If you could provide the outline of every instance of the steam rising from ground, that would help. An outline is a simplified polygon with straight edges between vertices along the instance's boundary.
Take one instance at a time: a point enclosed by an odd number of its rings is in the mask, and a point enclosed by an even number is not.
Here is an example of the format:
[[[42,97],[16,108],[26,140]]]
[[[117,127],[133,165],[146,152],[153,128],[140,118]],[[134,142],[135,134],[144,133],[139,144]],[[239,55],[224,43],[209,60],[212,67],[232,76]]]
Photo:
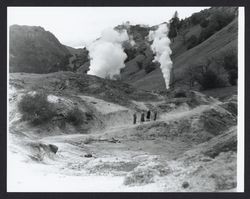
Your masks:
[[[90,69],[87,74],[95,75],[103,78],[108,77],[112,78],[115,75],[120,74],[120,69],[124,67],[124,62],[127,57],[126,53],[124,53],[122,46],[122,42],[129,40],[129,38],[127,32],[125,31],[118,32],[111,28],[107,29],[102,32],[101,38],[95,41],[88,47],[89,53],[90,59],[91,57],[90,65]]]
[[[150,31],[149,36],[149,40],[153,42],[151,46],[151,48],[156,55],[155,56],[154,61],[158,61],[160,64],[161,71],[162,71],[166,86],[167,90],[169,88],[170,76],[172,66],[172,62],[170,56],[172,52],[170,48],[170,40],[167,35],[169,30],[168,29],[167,24],[162,24],[160,25],[159,25],[158,29],[154,31]]]

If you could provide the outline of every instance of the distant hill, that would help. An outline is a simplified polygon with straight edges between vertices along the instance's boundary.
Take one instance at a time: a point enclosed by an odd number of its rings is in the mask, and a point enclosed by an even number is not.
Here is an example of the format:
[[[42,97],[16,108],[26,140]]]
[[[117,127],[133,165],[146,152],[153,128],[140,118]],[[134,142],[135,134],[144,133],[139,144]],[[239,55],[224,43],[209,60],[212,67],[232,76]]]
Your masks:
[[[9,30],[9,35],[10,63],[9,61],[10,68],[10,72],[16,72],[39,73],[46,73],[58,71],[67,69],[69,61],[69,57],[72,56],[69,50],[63,45],[59,41],[51,32],[45,30],[44,28],[36,26],[28,26],[12,25]]]
[[[65,46],[69,51],[72,55],[69,60],[69,68],[73,71],[77,71],[82,73],[86,73],[88,71],[90,64],[89,56],[88,55],[89,53],[86,47],[82,48],[76,48],[70,47],[65,45]]]
[[[78,55],[82,53],[84,53],[85,49],[86,48],[75,48],[68,46],[64,45],[72,55],[73,55],[77,54]]]

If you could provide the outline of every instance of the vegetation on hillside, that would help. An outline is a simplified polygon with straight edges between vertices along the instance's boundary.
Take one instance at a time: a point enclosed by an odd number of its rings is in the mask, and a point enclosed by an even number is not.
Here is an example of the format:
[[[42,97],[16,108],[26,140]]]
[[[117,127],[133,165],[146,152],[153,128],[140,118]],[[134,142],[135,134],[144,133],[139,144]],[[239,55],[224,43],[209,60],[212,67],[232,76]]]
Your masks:
[[[215,57],[210,57],[206,59],[203,63],[203,64],[194,65],[190,65],[186,70],[189,80],[189,86],[192,87],[194,86],[195,82],[199,84],[201,86],[200,89],[205,90],[215,88],[224,87],[230,85],[235,86],[233,85],[237,85],[238,75],[238,70],[237,51],[234,49],[230,49],[228,50],[223,52],[219,54]]]
[[[177,10],[174,15],[170,21],[169,37],[174,43],[174,40],[178,35],[183,33],[189,27],[198,25],[202,28],[201,32],[198,37],[194,35],[188,38],[189,42],[188,41],[187,49],[188,49],[192,48],[200,43],[201,43],[207,39],[215,33],[220,30],[231,22],[233,21],[233,20],[237,15],[237,10],[231,11],[233,10],[228,10],[224,9],[223,11],[218,8],[217,9],[213,8],[210,8],[197,13],[192,14],[192,16],[183,20],[179,20]]]
[[[44,93],[37,93],[33,95],[28,94],[24,95],[22,99],[20,101],[18,105],[19,110],[22,114],[22,119],[26,121],[28,121],[34,125],[42,124],[47,122],[51,120],[56,114],[56,112],[55,108],[53,104],[47,101],[47,95]]]
[[[69,111],[68,112],[66,116],[66,121],[71,124],[75,126],[79,126],[79,125],[83,124],[85,116],[83,112],[77,107],[73,107],[75,108]]]
[[[54,103],[49,102],[48,100],[48,96],[46,93],[42,92],[36,92],[36,93],[24,95],[18,104],[18,108],[20,112],[22,115],[22,120],[27,121],[33,125],[37,125],[49,123],[50,122],[55,118],[55,122],[59,118],[61,126],[65,126],[66,122],[74,126],[78,126],[82,125],[84,121],[87,117],[77,106],[72,109],[66,110],[66,114],[65,116],[62,114],[57,112],[57,110]]]

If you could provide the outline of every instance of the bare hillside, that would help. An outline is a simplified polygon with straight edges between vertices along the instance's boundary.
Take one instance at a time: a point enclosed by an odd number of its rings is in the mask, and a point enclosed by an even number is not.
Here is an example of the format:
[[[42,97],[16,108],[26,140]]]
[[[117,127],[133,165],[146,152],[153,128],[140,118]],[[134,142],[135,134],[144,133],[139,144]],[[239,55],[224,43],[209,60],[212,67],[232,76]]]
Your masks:
[[[237,98],[231,98],[223,102],[194,91],[171,91],[166,96],[136,89],[122,82],[101,79],[94,76],[76,74],[71,72],[60,72],[43,75],[20,73],[10,74],[9,97],[10,106],[9,121],[9,144],[10,154],[8,155],[9,189],[16,188],[23,191],[30,190],[30,181],[40,181],[32,184],[32,190],[37,191],[129,191],[213,191],[236,190],[236,156],[237,142],[236,136],[237,114],[234,108],[237,103]],[[30,99],[39,93],[47,94],[46,102],[41,110],[45,109],[48,102],[54,113],[51,119],[42,121],[38,124],[32,122],[34,118],[24,118],[24,109],[20,109],[20,104],[27,95]],[[141,113],[148,110],[159,112],[157,119],[133,124],[133,113],[137,114],[139,120]],[[81,113],[81,123],[77,124],[73,119],[69,120],[68,115],[75,107],[79,108],[77,114]],[[28,107],[35,106],[35,102],[30,101]],[[42,113],[36,112],[35,117]],[[71,186],[66,185],[70,181]],[[55,187],[55,183],[59,185]]]

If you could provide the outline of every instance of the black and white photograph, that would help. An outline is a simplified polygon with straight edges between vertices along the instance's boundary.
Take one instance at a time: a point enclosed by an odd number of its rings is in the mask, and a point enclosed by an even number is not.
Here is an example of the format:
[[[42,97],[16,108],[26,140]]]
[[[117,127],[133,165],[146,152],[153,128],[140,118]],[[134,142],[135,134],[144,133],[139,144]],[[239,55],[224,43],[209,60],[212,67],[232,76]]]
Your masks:
[[[222,7],[212,6],[208,7],[190,6],[131,7],[51,6],[7,6],[7,78],[8,82],[7,101],[7,192],[244,192],[244,19],[244,7],[226,6]]]

